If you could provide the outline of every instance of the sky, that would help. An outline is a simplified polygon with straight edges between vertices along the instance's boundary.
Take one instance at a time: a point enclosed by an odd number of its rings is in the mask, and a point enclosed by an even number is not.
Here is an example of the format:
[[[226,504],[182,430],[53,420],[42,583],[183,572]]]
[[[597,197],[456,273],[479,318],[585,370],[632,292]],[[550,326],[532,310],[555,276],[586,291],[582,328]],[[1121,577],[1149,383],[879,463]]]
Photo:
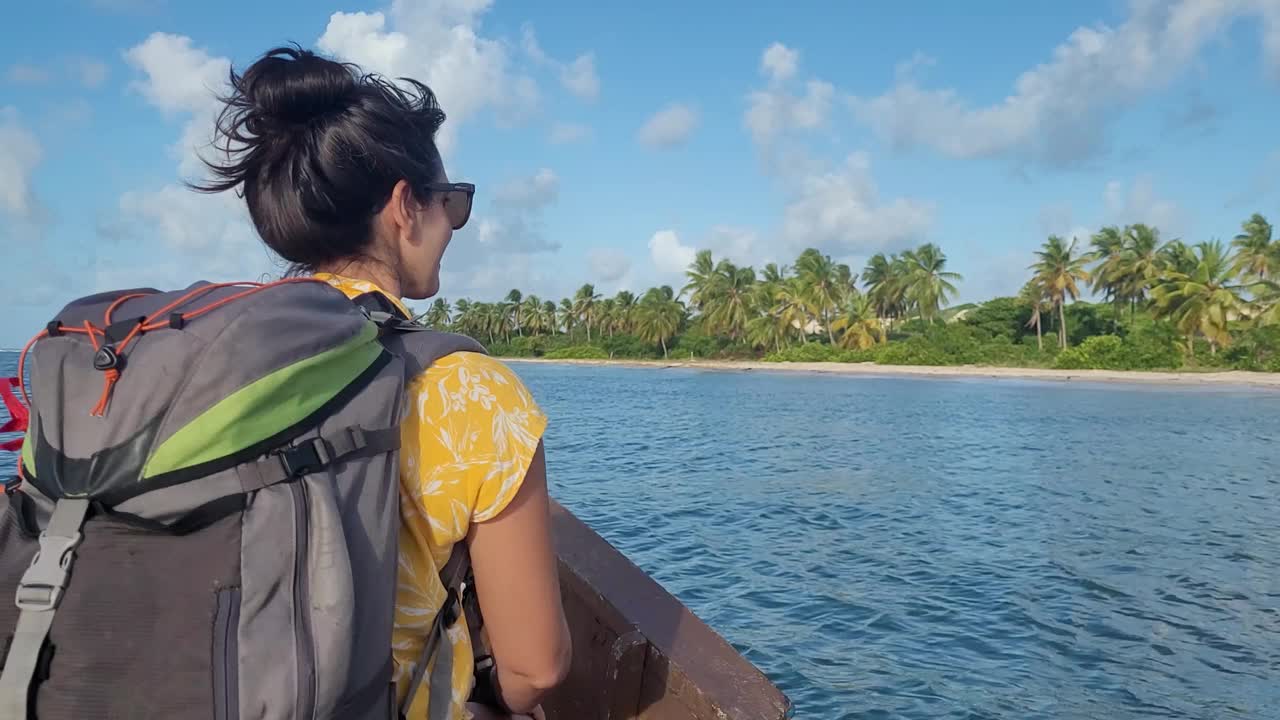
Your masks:
[[[683,282],[683,269],[702,247],[742,264],[788,263],[810,246],[860,270],[869,255],[937,242],[961,275],[959,302],[1015,293],[1026,279],[1034,250],[1052,232],[1081,240],[1105,224],[1153,223],[1166,238],[1230,240],[1250,213],[1280,214],[1280,0],[1078,0],[1072,3],[972,2],[628,3],[520,3],[503,0],[184,2],[177,0],[48,0],[11,6],[0,30],[0,256],[4,267],[0,348],[19,347],[68,301],[84,294],[124,287],[182,288],[198,280],[258,280],[280,274],[235,194],[197,195],[182,183],[200,177],[199,148],[207,143],[229,68],[243,69],[268,49],[291,41],[391,77],[413,77],[433,87],[448,117],[440,138],[450,178],[479,186],[471,223],[456,234],[443,262],[441,297],[495,300],[513,288],[557,300],[590,281],[603,293]]]

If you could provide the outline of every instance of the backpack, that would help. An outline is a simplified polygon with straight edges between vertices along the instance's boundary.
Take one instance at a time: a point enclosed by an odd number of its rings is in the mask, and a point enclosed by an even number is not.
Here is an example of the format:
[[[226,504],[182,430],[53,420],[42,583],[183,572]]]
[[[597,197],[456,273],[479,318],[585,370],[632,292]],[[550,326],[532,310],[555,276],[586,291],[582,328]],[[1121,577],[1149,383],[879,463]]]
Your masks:
[[[398,563],[399,509],[398,454],[406,381],[448,353],[484,350],[470,337],[430,331],[365,297],[355,302],[321,280],[298,277],[274,283],[196,284],[182,291],[127,290],[72,301],[24,351],[18,373],[30,413],[17,476],[6,485],[0,511],[0,717],[6,720],[107,718],[314,719],[388,720],[403,716],[414,696],[396,707],[391,644]],[[410,689],[416,689],[442,636],[463,611],[475,609],[464,542],[441,573],[450,598],[437,617]],[[436,656],[431,673],[430,719],[447,717],[452,653]]]

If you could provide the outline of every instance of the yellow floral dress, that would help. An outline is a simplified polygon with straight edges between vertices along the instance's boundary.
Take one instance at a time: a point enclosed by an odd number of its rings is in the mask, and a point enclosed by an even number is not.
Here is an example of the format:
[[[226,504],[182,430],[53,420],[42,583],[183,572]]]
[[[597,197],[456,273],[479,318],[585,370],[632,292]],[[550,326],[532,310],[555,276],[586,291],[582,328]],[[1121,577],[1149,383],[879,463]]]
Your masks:
[[[408,384],[408,412],[403,426],[399,468],[402,524],[399,545],[399,571],[393,646],[399,700],[404,698],[428,631],[447,594],[438,576],[455,543],[465,540],[471,522],[482,522],[498,515],[516,495],[548,422],[521,380],[500,361],[482,354],[460,351],[440,359]],[[470,719],[465,704],[473,686],[474,655],[464,617],[448,632],[454,655],[452,713],[455,718]],[[352,297],[377,290],[410,315],[402,303],[369,282],[322,273],[315,275]],[[407,716],[411,720],[426,717],[429,691],[425,676]]]

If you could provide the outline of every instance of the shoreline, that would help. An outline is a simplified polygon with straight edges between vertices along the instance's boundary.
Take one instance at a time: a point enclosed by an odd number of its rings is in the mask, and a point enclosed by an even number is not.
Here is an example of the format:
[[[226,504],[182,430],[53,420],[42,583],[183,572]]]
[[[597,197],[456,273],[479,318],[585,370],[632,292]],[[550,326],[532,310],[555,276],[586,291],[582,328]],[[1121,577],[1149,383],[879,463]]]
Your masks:
[[[658,369],[687,369],[729,372],[782,372],[871,377],[898,377],[1012,379],[1089,383],[1093,382],[1191,387],[1246,387],[1280,390],[1280,373],[1233,371],[1194,372],[1168,371],[1073,370],[984,366],[921,366],[879,365],[872,363],[777,363],[757,361],[677,360],[589,360],[501,357],[502,362],[514,363],[581,366],[607,366]]]

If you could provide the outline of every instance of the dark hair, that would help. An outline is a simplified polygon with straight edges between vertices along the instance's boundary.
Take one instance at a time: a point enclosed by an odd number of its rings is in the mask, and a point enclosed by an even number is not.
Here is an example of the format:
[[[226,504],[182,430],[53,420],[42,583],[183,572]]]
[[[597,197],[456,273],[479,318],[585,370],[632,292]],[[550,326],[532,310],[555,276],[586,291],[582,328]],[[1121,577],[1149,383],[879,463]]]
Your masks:
[[[231,91],[217,120],[215,146],[225,157],[225,163],[206,161],[214,176],[206,182],[190,184],[196,191],[219,192],[240,186],[256,229],[267,245],[299,271],[364,255],[372,241],[372,218],[385,206],[397,181],[406,179],[420,203],[430,200],[425,186],[440,179],[443,165],[433,136],[446,118],[428,86],[406,78],[407,90],[375,75],[363,73],[357,66],[329,59],[295,46],[270,49],[242,74],[230,71]]]

